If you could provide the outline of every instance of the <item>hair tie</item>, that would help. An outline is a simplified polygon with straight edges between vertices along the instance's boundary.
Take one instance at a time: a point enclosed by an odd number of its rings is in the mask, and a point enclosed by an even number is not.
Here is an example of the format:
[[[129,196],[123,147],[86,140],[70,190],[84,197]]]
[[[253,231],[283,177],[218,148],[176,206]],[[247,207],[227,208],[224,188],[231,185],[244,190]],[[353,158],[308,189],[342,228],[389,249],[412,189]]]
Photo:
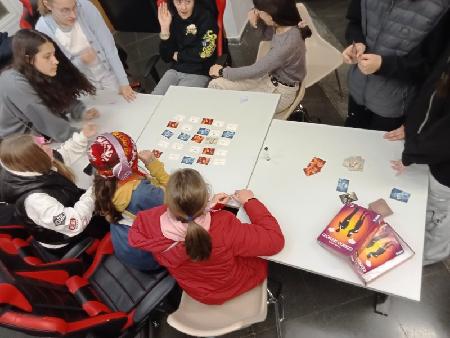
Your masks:
[[[195,219],[191,216],[187,216],[186,218],[186,222],[191,222]]]

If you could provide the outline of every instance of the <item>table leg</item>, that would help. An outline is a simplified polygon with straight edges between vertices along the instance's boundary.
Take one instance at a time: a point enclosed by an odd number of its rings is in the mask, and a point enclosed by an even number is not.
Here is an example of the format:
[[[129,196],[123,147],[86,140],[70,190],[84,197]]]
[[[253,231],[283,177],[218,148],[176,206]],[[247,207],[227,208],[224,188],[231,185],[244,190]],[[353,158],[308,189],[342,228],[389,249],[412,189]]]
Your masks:
[[[392,296],[380,293],[375,293],[375,302],[374,306],[375,308],[375,313],[381,314],[385,316],[388,316],[391,304]]]

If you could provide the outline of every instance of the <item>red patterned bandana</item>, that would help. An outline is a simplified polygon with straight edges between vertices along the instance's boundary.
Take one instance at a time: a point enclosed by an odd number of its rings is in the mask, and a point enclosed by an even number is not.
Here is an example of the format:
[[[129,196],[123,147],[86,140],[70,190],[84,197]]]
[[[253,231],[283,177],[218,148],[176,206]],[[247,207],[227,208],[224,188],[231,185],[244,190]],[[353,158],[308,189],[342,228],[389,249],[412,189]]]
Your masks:
[[[113,170],[114,166],[120,162],[119,157],[113,146],[104,136],[100,135],[90,147],[88,155],[90,163],[96,168],[98,174],[103,177],[108,178],[114,177]],[[133,172],[138,173],[138,158],[136,146],[132,138],[123,132],[116,131],[111,133],[118,141],[122,147],[126,158]]]

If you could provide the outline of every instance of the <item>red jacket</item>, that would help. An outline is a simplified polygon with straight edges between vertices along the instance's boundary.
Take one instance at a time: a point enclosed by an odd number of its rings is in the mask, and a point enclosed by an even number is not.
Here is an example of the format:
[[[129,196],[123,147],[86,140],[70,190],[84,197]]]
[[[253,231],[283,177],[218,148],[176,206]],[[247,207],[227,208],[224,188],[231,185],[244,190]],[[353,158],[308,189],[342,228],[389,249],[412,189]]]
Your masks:
[[[201,262],[194,262],[187,256],[184,242],[180,242],[173,247],[167,250],[175,242],[163,236],[160,227],[160,216],[167,210],[166,206],[157,207],[139,213],[129,232],[129,242],[132,246],[152,252],[154,256],[161,265],[166,267],[170,273],[176,280],[182,289],[195,299],[206,304],[221,304],[253,288],[263,282],[267,276],[267,262],[256,256],[269,256],[277,253],[284,247],[284,237],[276,220],[261,202],[256,199],[252,199],[243,206],[253,224],[243,224],[230,212],[222,210],[211,212],[211,224],[209,232],[212,240],[212,251],[209,259]]]

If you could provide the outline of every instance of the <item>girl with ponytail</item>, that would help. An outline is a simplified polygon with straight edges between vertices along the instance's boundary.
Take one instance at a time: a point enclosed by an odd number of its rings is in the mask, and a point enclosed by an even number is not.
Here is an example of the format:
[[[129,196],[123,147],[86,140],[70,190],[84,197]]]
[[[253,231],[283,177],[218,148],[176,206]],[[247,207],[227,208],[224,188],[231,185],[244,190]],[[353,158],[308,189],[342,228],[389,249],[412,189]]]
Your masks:
[[[250,190],[238,190],[232,197],[242,204],[250,218],[252,224],[243,224],[231,213],[221,209],[231,196],[221,193],[214,195],[211,200],[207,185],[202,177],[197,171],[188,168],[178,170],[170,176],[165,195],[165,205],[139,213],[129,232],[129,243],[134,247],[152,252],[158,263],[167,268],[183,290],[197,300],[206,304],[220,304],[241,294],[255,287],[267,278],[267,262],[257,256],[269,256],[277,253],[284,247],[284,237],[276,220],[259,200],[255,198]]]

